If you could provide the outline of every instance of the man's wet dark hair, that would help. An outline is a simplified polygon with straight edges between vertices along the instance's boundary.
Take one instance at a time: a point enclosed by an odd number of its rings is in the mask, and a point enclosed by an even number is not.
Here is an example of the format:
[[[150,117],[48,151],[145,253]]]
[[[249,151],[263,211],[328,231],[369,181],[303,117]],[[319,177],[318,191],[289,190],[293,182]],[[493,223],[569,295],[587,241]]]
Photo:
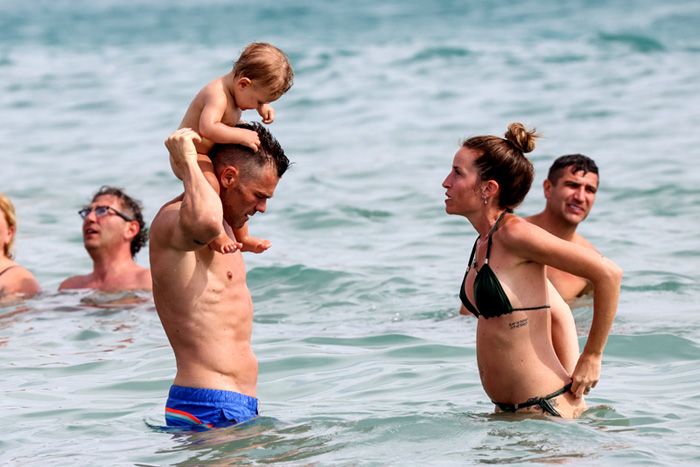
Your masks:
[[[551,166],[548,173],[548,179],[554,186],[556,184],[563,173],[564,169],[569,168],[569,171],[574,174],[583,171],[584,175],[590,172],[595,174],[599,177],[598,167],[594,161],[587,156],[580,154],[562,155],[556,159]]]
[[[142,210],[143,208],[141,202],[131,197],[125,193],[123,189],[115,187],[104,185],[93,195],[92,203],[99,197],[109,195],[113,196],[119,199],[123,207],[129,211],[124,214],[130,215],[134,220],[138,222],[140,229],[138,233],[132,240],[130,246],[132,258],[147,243],[148,237],[148,229],[143,218]]]
[[[224,165],[233,165],[242,166],[244,173],[246,168],[253,166],[260,168],[267,164],[273,164],[280,179],[289,167],[290,162],[280,144],[264,126],[258,122],[240,123],[235,127],[251,130],[257,132],[260,140],[260,146],[258,151],[254,152],[248,147],[236,144],[216,144],[208,154],[216,169]]]

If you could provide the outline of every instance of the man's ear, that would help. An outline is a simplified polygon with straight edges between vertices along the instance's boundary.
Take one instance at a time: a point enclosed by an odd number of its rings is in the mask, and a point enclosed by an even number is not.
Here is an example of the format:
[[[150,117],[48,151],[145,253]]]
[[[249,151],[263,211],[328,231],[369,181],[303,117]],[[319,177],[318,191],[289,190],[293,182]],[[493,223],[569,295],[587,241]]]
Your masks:
[[[543,187],[544,195],[545,199],[549,199],[551,195],[552,188],[552,184],[550,180],[549,179],[545,179],[543,183]]]
[[[240,179],[239,175],[239,171],[237,167],[233,166],[226,166],[221,172],[219,176],[219,182],[222,189],[224,188],[229,189],[237,185]]]
[[[125,236],[130,240],[137,236],[140,231],[140,227],[138,222],[136,221],[129,221],[131,222],[127,222],[127,224],[125,232]]]

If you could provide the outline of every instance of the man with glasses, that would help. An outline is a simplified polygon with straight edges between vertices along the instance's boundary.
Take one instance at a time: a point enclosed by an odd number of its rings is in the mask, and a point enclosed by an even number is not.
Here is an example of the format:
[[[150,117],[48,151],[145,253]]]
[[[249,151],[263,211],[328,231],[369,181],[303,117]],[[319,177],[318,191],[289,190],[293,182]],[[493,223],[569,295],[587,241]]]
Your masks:
[[[164,205],[153,220],[150,239],[150,262],[152,270],[154,302],[167,337],[173,349],[176,362],[176,373],[165,408],[165,417],[167,425],[196,430],[242,423],[256,417],[258,413],[257,387],[258,363],[251,347],[253,308],[250,292],[247,286],[245,266],[241,252],[219,253],[206,246],[215,238],[225,232],[231,237],[231,228],[241,228],[255,212],[263,212],[289,162],[279,144],[261,124],[241,124],[240,127],[257,132],[261,143],[257,152],[242,145],[216,144],[209,154],[220,189],[219,195],[207,181],[198,163],[194,142],[200,141],[199,135],[187,127],[177,130],[166,141],[173,170],[184,185],[184,193]]]
[[[132,290],[152,290],[150,270],[138,265],[134,260],[135,255],[146,243],[148,236],[148,230],[145,225],[140,202],[132,198],[119,188],[103,186],[95,194],[90,205],[83,208],[78,213],[83,220],[82,230],[84,246],[93,261],[93,271],[89,274],[70,277],[60,284],[59,290],[74,289],[94,289],[106,292],[112,292]]]

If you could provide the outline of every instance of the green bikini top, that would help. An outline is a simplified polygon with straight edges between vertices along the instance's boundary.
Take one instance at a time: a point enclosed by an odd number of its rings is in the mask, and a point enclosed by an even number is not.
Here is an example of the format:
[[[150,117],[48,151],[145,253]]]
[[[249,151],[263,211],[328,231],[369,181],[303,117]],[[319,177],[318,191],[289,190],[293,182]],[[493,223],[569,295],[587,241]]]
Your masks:
[[[475,242],[469,260],[469,264],[460,289],[460,299],[466,308],[477,317],[482,316],[487,319],[504,315],[517,311],[524,311],[550,308],[550,305],[545,305],[533,307],[513,308],[497,277],[489,265],[489,261],[493,235],[505,214],[510,211],[506,209],[498,218],[496,222],[487,235],[488,240],[486,257],[481,267],[477,272],[474,282],[474,295],[476,307],[470,302],[465,291],[466,279],[471,267],[476,267],[475,255],[478,237]]]

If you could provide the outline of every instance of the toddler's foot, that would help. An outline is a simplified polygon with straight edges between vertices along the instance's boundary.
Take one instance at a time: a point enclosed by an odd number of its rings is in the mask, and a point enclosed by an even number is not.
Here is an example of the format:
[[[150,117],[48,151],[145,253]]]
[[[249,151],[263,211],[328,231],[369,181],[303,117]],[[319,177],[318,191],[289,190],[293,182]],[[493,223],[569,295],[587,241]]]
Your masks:
[[[242,243],[241,251],[257,253],[258,254],[263,252],[270,248],[271,242],[268,240],[250,236],[241,239],[241,245]]]
[[[215,251],[223,254],[234,253],[242,248],[242,244],[234,241],[229,238],[226,234],[222,233],[208,244],[209,248]]]

